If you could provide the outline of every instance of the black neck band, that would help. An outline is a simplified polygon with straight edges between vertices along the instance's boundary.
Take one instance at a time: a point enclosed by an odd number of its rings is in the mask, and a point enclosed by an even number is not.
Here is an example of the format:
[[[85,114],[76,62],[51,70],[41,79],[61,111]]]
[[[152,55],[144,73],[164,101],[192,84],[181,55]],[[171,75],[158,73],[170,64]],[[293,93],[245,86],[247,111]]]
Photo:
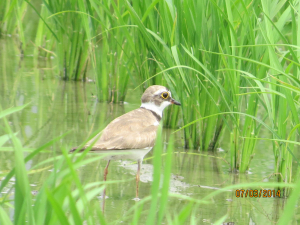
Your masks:
[[[158,122],[161,122],[159,121],[163,118],[155,112],[149,109],[144,108],[145,107],[141,107],[139,108],[143,108],[149,111],[155,116]]]

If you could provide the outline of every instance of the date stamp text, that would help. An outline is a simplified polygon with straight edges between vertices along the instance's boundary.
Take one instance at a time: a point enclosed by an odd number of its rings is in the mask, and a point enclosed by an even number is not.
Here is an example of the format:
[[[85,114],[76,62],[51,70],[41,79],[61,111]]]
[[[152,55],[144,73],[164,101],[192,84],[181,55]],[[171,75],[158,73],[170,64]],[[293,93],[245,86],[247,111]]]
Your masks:
[[[237,198],[248,198],[246,197],[255,198],[270,198],[281,197],[281,191],[279,188],[278,190],[272,189],[237,189],[235,192]]]

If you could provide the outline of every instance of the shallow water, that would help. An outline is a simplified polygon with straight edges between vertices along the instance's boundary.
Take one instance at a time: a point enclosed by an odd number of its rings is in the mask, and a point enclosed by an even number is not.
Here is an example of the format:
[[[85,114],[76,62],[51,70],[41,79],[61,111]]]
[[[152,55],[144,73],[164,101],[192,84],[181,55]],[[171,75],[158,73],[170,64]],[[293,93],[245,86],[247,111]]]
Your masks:
[[[0,52],[0,104],[3,109],[30,103],[25,109],[8,117],[9,122],[14,132],[18,132],[18,136],[22,142],[25,148],[34,149],[67,132],[67,136],[53,146],[48,153],[42,153],[26,164],[26,168],[29,170],[42,161],[52,156],[54,151],[59,156],[62,148],[69,149],[82,143],[94,132],[102,129],[114,118],[140,106],[140,91],[131,86],[128,91],[125,105],[105,103],[98,103],[95,96],[96,92],[94,83],[68,82],[61,81],[53,69],[53,62],[41,59],[36,63],[31,56],[19,57],[18,50],[11,39],[9,40],[0,40],[0,46],[4,50]],[[229,172],[229,152],[228,136],[225,131],[221,147],[224,151],[214,154],[182,149],[182,134],[178,132],[175,137],[175,143],[172,168],[172,175],[170,183],[170,192],[190,196],[197,199],[201,199],[218,189],[234,184],[247,182],[268,181],[274,170],[272,146],[260,140],[257,144],[257,148],[248,174],[234,174]],[[227,214],[226,222],[235,222],[235,224],[269,224],[276,222],[282,209],[285,199],[271,198],[237,198],[235,190],[231,190],[220,194],[213,198],[209,204],[200,204],[193,209],[198,221],[204,224],[211,224]],[[108,185],[105,214],[107,221],[121,223],[129,208],[135,204],[135,176],[137,166],[135,162],[116,160],[110,164],[109,169],[108,180],[122,180],[123,182]],[[100,160],[81,167],[77,171],[83,184],[103,180],[103,171],[107,161]],[[150,195],[152,179],[152,151],[146,155],[141,169],[140,198]],[[32,194],[36,193],[52,171],[51,165],[36,167],[29,176],[32,187]],[[0,148],[0,181],[13,168],[14,162],[13,152],[8,148],[11,144],[7,143],[4,148]],[[186,200],[175,198],[170,198],[168,211],[177,213],[187,204]],[[163,139],[167,148],[168,138],[172,130],[163,129]],[[101,196],[97,196],[90,204],[98,204],[102,201]],[[13,219],[13,208],[5,208]],[[0,199],[9,189],[0,194]],[[9,185],[15,184],[13,178]],[[1,128],[0,135],[5,134]],[[144,209],[151,206],[145,204]],[[92,153],[86,157],[93,157]]]

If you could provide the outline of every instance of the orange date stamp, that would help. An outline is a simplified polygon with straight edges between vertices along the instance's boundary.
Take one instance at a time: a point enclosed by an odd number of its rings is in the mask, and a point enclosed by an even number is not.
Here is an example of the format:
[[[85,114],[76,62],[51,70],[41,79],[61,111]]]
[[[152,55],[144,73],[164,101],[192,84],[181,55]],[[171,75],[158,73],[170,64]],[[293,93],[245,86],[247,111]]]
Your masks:
[[[237,198],[248,198],[246,197],[254,198],[258,198],[262,197],[263,198],[270,198],[281,197],[281,190],[269,189],[245,189],[247,190],[241,189],[237,189],[235,192]]]

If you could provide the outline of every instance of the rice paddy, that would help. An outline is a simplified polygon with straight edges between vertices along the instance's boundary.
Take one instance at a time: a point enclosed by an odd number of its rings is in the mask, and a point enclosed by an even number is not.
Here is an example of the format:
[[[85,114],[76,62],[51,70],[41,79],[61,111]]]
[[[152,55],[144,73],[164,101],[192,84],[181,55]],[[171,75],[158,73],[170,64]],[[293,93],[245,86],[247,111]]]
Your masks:
[[[1,49],[0,116],[1,120],[0,149],[5,163],[7,151],[13,156],[8,167],[1,172],[0,201],[0,222],[5,224],[103,224],[123,221],[134,224],[146,223],[151,224],[169,223],[176,224],[222,223],[240,219],[227,212],[209,221],[196,209],[214,204],[210,201],[220,193],[244,188],[253,189],[263,186],[288,196],[284,209],[271,220],[279,224],[297,221],[297,211],[294,207],[299,197],[299,162],[298,158],[300,77],[299,72],[299,24],[298,19],[299,1],[248,1],[181,1],[177,0],[169,1],[84,1],[45,1],[9,0],[0,2],[0,41]],[[145,198],[133,205],[129,211],[115,220],[108,219],[95,202],[95,198],[103,189],[99,173],[96,180],[85,183],[78,174],[83,165],[99,161],[101,157],[91,157],[87,154],[73,156],[68,154],[68,150],[89,140],[95,132],[103,129],[108,122],[125,111],[114,111],[120,103],[128,110],[139,107],[139,95],[149,86],[154,84],[167,86],[182,104],[181,108],[172,107],[164,113],[163,128],[169,131],[156,145],[152,155],[153,175],[151,190]],[[193,160],[192,154],[204,154],[224,162],[220,171],[241,178],[247,174],[251,174],[257,159],[266,148],[269,168],[259,167],[265,173],[253,179],[217,186],[221,190],[207,193],[207,198],[201,195],[189,196],[183,193],[173,194],[169,192],[175,165],[174,158],[181,160],[174,152],[187,152],[195,168],[204,161],[197,155],[198,163]],[[33,197],[31,191],[30,174],[50,166],[53,173],[46,173],[37,195]],[[184,204],[173,212],[170,202],[183,200]],[[32,119],[25,115],[28,110],[39,115]],[[120,184],[125,181],[119,178],[110,182]],[[261,217],[250,215],[257,219],[256,223],[263,221]],[[41,162],[28,166],[32,161],[38,161],[41,156]],[[8,212],[8,207],[13,209],[12,217]],[[234,204],[238,197],[232,196]],[[42,154],[49,154],[45,159]],[[189,165],[183,162],[184,168]],[[15,180],[11,186],[11,179]]]

